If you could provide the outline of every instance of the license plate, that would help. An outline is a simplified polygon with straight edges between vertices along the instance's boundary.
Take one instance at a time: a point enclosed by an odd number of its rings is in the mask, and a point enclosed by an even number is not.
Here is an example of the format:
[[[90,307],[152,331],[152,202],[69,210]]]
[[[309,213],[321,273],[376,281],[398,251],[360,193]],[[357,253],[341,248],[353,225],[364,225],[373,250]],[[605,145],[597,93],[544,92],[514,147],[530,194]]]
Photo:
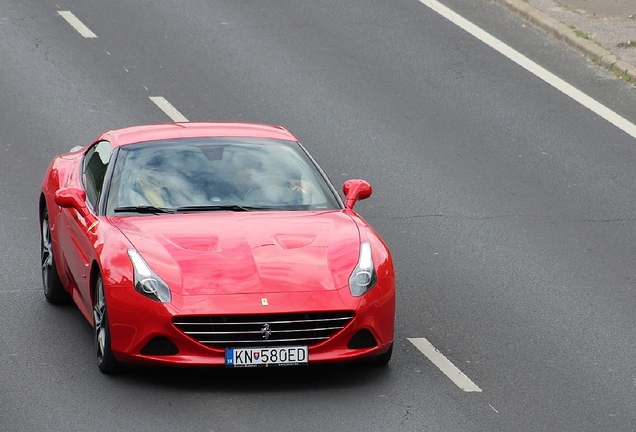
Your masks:
[[[225,352],[225,365],[228,367],[247,367],[270,366],[288,366],[299,365],[308,363],[308,350],[307,346],[295,346],[293,347],[252,348],[227,348]]]

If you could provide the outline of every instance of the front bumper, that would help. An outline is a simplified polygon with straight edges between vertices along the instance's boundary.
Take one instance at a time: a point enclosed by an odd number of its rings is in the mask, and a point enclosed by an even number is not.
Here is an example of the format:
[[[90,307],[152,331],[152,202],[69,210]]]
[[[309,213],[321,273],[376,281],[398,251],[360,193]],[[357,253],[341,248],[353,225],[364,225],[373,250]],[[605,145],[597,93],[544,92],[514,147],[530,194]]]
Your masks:
[[[389,349],[393,341],[395,310],[395,288],[393,278],[381,278],[375,287],[361,297],[352,297],[348,287],[333,291],[307,292],[287,292],[260,294],[205,295],[183,297],[173,293],[172,303],[159,303],[142,296],[128,286],[113,286],[106,290],[112,350],[116,358],[125,363],[142,364],[194,366],[223,366],[225,361],[225,347],[210,347],[185,334],[172,323],[175,318],[186,316],[225,316],[347,311],[353,312],[353,317],[343,328],[326,340],[309,346],[309,363],[336,362],[346,362],[381,355]],[[263,341],[262,347],[267,347],[267,341]]]

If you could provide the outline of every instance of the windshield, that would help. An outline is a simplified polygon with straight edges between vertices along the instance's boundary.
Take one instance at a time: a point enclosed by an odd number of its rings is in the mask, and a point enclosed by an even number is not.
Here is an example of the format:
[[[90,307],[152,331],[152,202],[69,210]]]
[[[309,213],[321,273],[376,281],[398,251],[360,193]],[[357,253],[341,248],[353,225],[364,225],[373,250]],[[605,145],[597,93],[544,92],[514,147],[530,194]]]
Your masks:
[[[123,146],[119,150],[115,164],[108,200],[107,214],[146,213],[169,213],[173,210],[180,211],[295,210],[324,210],[341,208],[334,190],[300,146],[294,142],[265,139],[245,138],[198,138],[159,141]]]

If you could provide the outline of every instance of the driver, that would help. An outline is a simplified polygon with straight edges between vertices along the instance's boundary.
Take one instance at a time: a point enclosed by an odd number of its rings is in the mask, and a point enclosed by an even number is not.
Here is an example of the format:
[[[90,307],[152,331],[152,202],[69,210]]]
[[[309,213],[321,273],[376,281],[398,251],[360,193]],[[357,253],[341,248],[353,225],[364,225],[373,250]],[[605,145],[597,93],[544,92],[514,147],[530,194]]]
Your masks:
[[[211,181],[209,187],[209,195],[212,201],[228,200],[233,201],[240,200],[244,200],[246,196],[252,189],[256,173],[261,170],[262,164],[255,156],[248,154],[235,155],[227,171],[224,179],[220,180]]]
[[[303,204],[305,195],[311,192],[312,187],[310,183],[301,179],[300,173],[293,171],[287,175],[273,174],[264,169],[262,161],[252,154],[244,153],[234,156],[223,180],[217,181],[213,180],[208,182],[208,195],[211,202],[222,201],[228,201],[232,202],[239,201],[247,201],[253,204],[269,205],[276,204]]]

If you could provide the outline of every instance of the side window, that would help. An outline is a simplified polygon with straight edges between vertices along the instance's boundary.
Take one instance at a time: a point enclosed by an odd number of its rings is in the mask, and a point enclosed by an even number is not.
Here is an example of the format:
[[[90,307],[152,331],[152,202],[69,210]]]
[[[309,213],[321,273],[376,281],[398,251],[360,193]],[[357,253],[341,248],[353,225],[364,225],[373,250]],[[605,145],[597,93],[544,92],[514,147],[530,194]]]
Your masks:
[[[111,146],[108,141],[100,141],[91,147],[84,156],[83,173],[83,181],[88,203],[95,209],[102,193],[105,174],[109,163],[112,152]]]

